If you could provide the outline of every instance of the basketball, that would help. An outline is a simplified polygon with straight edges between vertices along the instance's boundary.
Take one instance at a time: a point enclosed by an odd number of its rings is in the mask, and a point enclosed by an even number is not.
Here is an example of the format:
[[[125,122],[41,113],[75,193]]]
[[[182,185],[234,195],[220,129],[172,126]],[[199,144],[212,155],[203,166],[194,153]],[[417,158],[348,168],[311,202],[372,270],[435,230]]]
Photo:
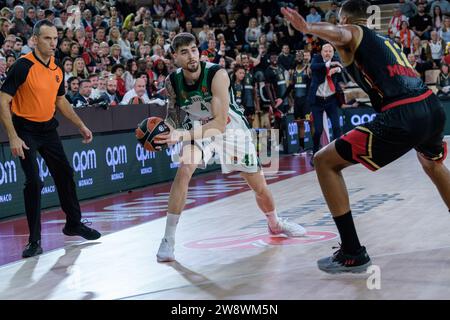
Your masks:
[[[138,126],[135,131],[135,135],[137,139],[147,151],[160,151],[155,148],[159,146],[163,149],[167,148],[167,144],[162,145],[158,144],[153,141],[155,137],[160,134],[170,132],[170,128],[164,123],[164,120],[158,117],[150,117],[143,120]]]

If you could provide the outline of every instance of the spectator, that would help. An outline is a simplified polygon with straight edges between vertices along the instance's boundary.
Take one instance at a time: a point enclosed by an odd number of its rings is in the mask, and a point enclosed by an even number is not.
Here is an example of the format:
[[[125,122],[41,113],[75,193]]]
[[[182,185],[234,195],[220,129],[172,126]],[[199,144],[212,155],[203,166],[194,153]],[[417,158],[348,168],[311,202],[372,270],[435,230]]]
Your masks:
[[[73,59],[75,59],[80,56],[80,47],[79,43],[78,43],[74,41],[70,45],[70,57]]]
[[[254,18],[250,18],[248,28],[246,28],[245,35],[245,42],[250,46],[251,50],[251,51],[256,52],[258,39],[261,34],[261,29],[257,24],[257,20]]]
[[[111,27],[109,32],[108,39],[108,44],[111,48],[114,44],[119,44],[120,34],[119,28],[115,26],[113,27]]]
[[[135,80],[137,76],[138,67],[137,66],[136,60],[132,59],[131,59],[127,61],[126,66],[126,70],[124,74],[123,73],[123,78],[125,83],[125,87],[126,91],[130,91],[134,86]]]
[[[93,25],[92,24],[93,20],[92,19],[92,12],[88,9],[87,9],[83,11],[82,16],[83,16],[81,20],[82,24],[85,29],[88,27],[90,27],[92,30]]]
[[[4,18],[0,18],[0,47],[2,46],[7,36],[10,32],[11,23],[8,19]]]
[[[310,9],[310,15],[309,13],[306,17],[306,21],[309,23],[316,23],[321,21],[321,17],[319,13],[317,12],[317,8],[313,6]]]
[[[437,31],[432,31],[431,34],[431,39],[429,42],[429,46],[430,46],[433,63],[433,68],[437,68],[440,66],[440,62],[443,56],[444,51],[446,46],[442,39],[440,39]]]
[[[169,35],[169,31],[174,31],[179,29],[180,27],[180,23],[178,20],[176,11],[171,9],[172,10],[168,10],[164,16],[164,18],[161,22],[161,29],[163,30],[165,35]]]
[[[131,44],[129,40],[127,39],[128,37],[128,30],[124,29],[122,32],[121,37],[119,40],[119,44],[121,48],[121,55],[122,57],[125,61],[133,58],[133,56],[131,50]]]
[[[9,53],[6,57],[6,62],[7,72],[8,72],[10,68],[14,63],[16,60],[16,58],[14,54],[13,53]]]
[[[31,29],[26,22],[24,18],[24,10],[23,6],[18,5],[14,7],[14,17],[11,21],[12,24],[14,24],[14,28],[11,31],[11,33],[16,34],[14,35],[19,36],[27,38],[31,36]]]
[[[123,97],[124,96],[126,92],[125,83],[124,79],[122,77],[125,70],[124,66],[121,64],[116,64],[112,66],[112,70],[111,71],[115,78],[117,82],[117,93],[119,97]]]
[[[100,27],[96,29],[95,34],[95,39],[100,43],[106,41],[106,28],[102,27]]]
[[[1,87],[6,78],[6,59],[4,57],[0,57],[0,87]]]
[[[444,16],[443,24],[441,29],[439,30],[439,34],[440,38],[444,40],[445,43],[449,43],[450,41],[450,16]]]
[[[75,34],[73,29],[70,27],[69,27],[65,29],[63,34],[63,38],[69,39],[72,43],[73,42],[75,38]]]
[[[90,46],[90,44],[87,39],[85,30],[83,27],[79,27],[75,29],[75,41],[79,44],[80,48],[80,53],[82,53],[84,49],[85,48],[89,48]]]
[[[435,6],[433,11],[432,13],[433,25],[433,29],[437,31],[439,31],[441,28],[443,24],[443,15],[441,9],[441,7],[437,6]]]
[[[257,7],[256,10],[256,16],[255,18],[258,26],[262,29],[264,29],[265,25],[271,21],[271,18],[267,16],[265,16],[261,7]]]
[[[421,43],[421,41],[419,37],[418,36],[414,36],[410,52],[415,55],[417,61],[421,63],[424,62],[431,60],[431,50],[428,46],[424,47]],[[429,51],[425,50],[429,48]]]
[[[52,23],[54,23],[55,16],[54,11],[50,9],[46,9],[45,11],[44,9],[44,15],[45,19]]]
[[[153,66],[153,64],[156,60],[161,59],[166,60],[164,57],[164,53],[163,49],[159,44],[158,46],[157,44],[153,46],[152,51],[153,55],[151,57],[151,63],[150,68],[154,67]]]
[[[198,42],[197,34],[194,32],[193,28],[193,25],[191,21],[186,21],[185,26],[183,30],[180,32],[184,32],[192,34],[197,40],[197,44]],[[169,39],[170,37],[170,32],[169,34]]]
[[[244,32],[236,27],[236,21],[232,18],[229,23],[227,28],[224,31],[224,35],[227,40],[228,41],[232,42],[236,48],[236,49],[240,50],[241,49],[244,42],[245,38]]]
[[[100,49],[100,43],[97,41],[93,41],[91,44],[90,49],[87,51],[83,52],[82,57],[88,70],[90,73],[98,71],[97,70],[97,64],[101,64],[101,60],[98,54]]]
[[[138,36],[138,40],[140,39],[139,34],[141,32],[145,33],[144,34],[144,41],[151,43],[152,43],[154,39],[156,36],[156,32],[154,28],[151,24],[151,19],[147,17],[143,19],[143,23],[142,24],[137,26],[135,31],[137,32]]]
[[[416,15],[418,12],[416,4],[413,1],[409,0],[399,0],[399,6],[402,13],[404,15],[409,19]]]
[[[71,42],[69,39],[65,38],[64,38],[60,41],[59,42],[59,46],[56,52],[55,53],[55,57],[60,61],[62,61],[64,58],[72,56],[71,55]]]
[[[107,42],[101,42],[99,46],[99,50],[98,55],[100,59],[100,64],[97,63],[96,68],[97,66],[97,71],[99,71],[101,72],[106,70],[110,68],[110,63],[111,63],[108,57],[109,57],[110,50],[109,46]]]
[[[17,38],[13,35],[8,35],[0,49],[0,56],[2,56],[6,58],[8,55],[12,53],[15,42],[15,38]]]
[[[428,61],[422,62],[420,62],[416,60],[416,56],[412,53],[407,56],[407,57],[410,64],[416,72],[418,76],[420,76],[424,81],[424,75],[425,71],[432,69],[432,62]]]
[[[171,44],[173,39],[176,35],[177,33],[175,31],[171,31],[170,33],[169,31],[169,36],[167,40],[166,39],[163,45],[164,53],[167,54],[171,52]]]
[[[111,106],[115,106],[119,104],[120,103],[120,99],[117,95],[117,81],[113,78],[108,78],[106,82],[106,91],[103,95],[104,98],[107,98],[108,101]]]
[[[146,83],[144,79],[140,78],[138,78],[135,83],[134,88],[126,93],[122,100],[120,104],[122,105],[137,104],[149,104],[150,100],[147,94],[146,89]]]
[[[90,105],[92,101],[90,97],[92,90],[92,86],[90,81],[86,79],[80,81],[79,90],[79,92],[73,97],[73,101],[72,104],[75,108],[86,107]]]
[[[437,96],[442,100],[450,100],[450,84],[449,69],[448,64],[443,63],[441,66],[441,71],[438,76],[437,78],[436,85],[437,90],[438,88]]]
[[[440,7],[441,10],[443,14],[445,14],[450,13],[450,5],[448,1],[446,0],[434,0],[431,4],[430,11],[430,15],[433,15],[433,12],[435,12],[435,8],[436,6]]]
[[[33,37],[29,37],[31,38],[28,38],[27,43],[26,45],[22,47],[21,54],[22,55],[26,54],[34,50],[35,46],[35,42]]]
[[[97,73],[94,73],[90,74],[88,79],[91,83],[92,90],[91,91],[90,98],[94,100],[95,99],[99,98],[100,96],[104,91],[101,91],[99,88],[99,76]]]
[[[59,13],[59,17],[54,18],[54,23],[57,28],[60,28],[65,29],[67,25],[68,17],[68,15],[66,9],[62,9]]]
[[[72,77],[67,79],[68,89],[65,96],[68,101],[73,105],[73,99],[75,95],[79,92],[79,79],[76,77]]]
[[[294,66],[295,56],[290,53],[290,49],[288,44],[284,44],[282,47],[282,51],[278,57],[278,65],[285,69],[284,70],[288,71],[294,68]]]
[[[76,57],[73,64],[73,70],[72,72],[75,77],[77,77],[81,79],[88,79],[89,75],[89,73],[87,69],[84,61],[82,57]]]
[[[152,16],[156,16],[154,17],[159,20],[163,18],[165,10],[163,6],[161,5],[160,0],[153,0],[153,5],[151,6],[151,10]]]
[[[203,23],[202,29],[199,33],[198,35],[199,45],[201,46],[206,42],[208,41],[208,37],[212,32],[212,31],[209,26],[209,24],[205,23],[204,25]]]
[[[64,74],[64,78],[66,81],[66,83],[68,79],[74,76],[72,72],[73,68],[73,60],[69,57],[65,57],[62,61],[62,67]]]
[[[25,17],[25,21],[31,30],[33,30],[32,29],[37,21],[36,16],[36,11],[34,7],[33,6],[29,6],[27,10],[27,16]]]
[[[402,22],[407,21],[407,17],[403,15],[402,15],[401,11],[399,7],[394,8],[394,14],[392,18],[390,19],[388,31],[388,35],[392,38],[397,35],[398,31],[400,31]]]
[[[236,24],[237,28],[244,32],[249,25],[249,22],[252,17],[251,14],[251,10],[249,5],[247,4],[246,4],[243,6],[242,13],[238,18],[236,21]]]
[[[108,57],[110,61],[110,65],[120,64],[124,64],[124,60],[122,56],[121,55],[121,48],[119,44],[113,44],[110,49],[110,56]]]
[[[13,52],[15,56],[16,60],[17,59],[21,56],[21,52],[23,47],[23,41],[20,37],[16,37],[16,39],[15,43],[13,47]]]
[[[154,62],[153,70],[155,74],[155,78],[156,80],[154,83],[154,87],[155,85],[156,93],[152,96],[157,96],[159,91],[160,92],[161,92],[165,85],[165,80],[168,75],[169,74],[168,69],[163,59],[159,59]],[[162,98],[162,95],[158,97]]]
[[[404,49],[404,51],[407,55],[410,51],[411,53],[411,48],[413,41],[415,35],[413,31],[409,29],[408,22],[406,21],[402,21],[400,30],[397,32],[395,36],[399,38],[400,42]]]
[[[330,9],[326,12],[325,17],[325,21],[329,21],[330,17],[333,16],[337,17],[339,15],[339,11],[338,4],[337,2],[332,2]]]
[[[426,13],[425,10],[425,4],[423,3],[419,3],[418,6],[418,14],[412,17],[409,22],[410,22],[411,29],[415,32],[415,34],[419,36],[421,40],[429,40],[430,38],[430,32],[432,29],[432,20],[431,16]]]
[[[216,40],[214,39],[210,39],[208,42],[208,47],[207,49],[202,51],[201,55],[206,55],[208,58],[209,62],[214,62],[218,53],[216,47]]]
[[[134,43],[134,46],[138,51],[140,47],[146,43],[148,44],[149,42],[145,40],[145,35],[143,31],[138,31],[140,32],[135,31],[137,32],[137,39]]]

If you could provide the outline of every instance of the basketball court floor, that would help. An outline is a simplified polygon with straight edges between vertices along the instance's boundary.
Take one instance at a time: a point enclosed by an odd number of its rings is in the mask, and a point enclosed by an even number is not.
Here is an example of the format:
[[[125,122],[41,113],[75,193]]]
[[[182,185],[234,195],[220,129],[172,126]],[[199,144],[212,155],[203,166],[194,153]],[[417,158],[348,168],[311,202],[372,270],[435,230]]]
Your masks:
[[[355,223],[362,243],[366,246],[374,266],[367,274],[327,275],[316,268],[316,260],[332,253],[339,240],[336,228],[324,202],[315,174],[308,165],[309,159],[305,156],[283,156],[281,172],[268,176],[271,189],[276,199],[279,215],[304,225],[308,231],[307,237],[292,239],[268,236],[264,217],[257,208],[252,194],[237,175],[208,174],[199,176],[192,182],[188,196],[188,208],[180,220],[175,251],[177,262],[158,264],[155,257],[165,226],[164,216],[170,184],[164,184],[106,198],[83,203],[83,213],[104,235],[97,241],[84,241],[80,238],[64,237],[61,232],[64,221],[62,213],[57,210],[43,214],[43,255],[23,260],[19,255],[28,238],[24,217],[0,222],[0,299],[169,299],[173,300],[198,299],[296,299],[450,299],[450,215],[431,182],[422,170],[413,151],[377,173],[373,173],[361,166],[354,166],[343,171],[350,194]]]

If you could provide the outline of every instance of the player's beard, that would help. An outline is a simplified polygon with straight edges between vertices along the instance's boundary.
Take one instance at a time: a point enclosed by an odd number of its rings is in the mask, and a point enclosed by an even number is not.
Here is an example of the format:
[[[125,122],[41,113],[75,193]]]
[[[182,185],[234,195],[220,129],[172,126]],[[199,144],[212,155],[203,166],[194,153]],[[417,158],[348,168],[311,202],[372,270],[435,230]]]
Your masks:
[[[197,71],[198,71],[200,65],[197,61],[196,63],[188,63],[187,68],[186,68],[189,72],[194,73]]]

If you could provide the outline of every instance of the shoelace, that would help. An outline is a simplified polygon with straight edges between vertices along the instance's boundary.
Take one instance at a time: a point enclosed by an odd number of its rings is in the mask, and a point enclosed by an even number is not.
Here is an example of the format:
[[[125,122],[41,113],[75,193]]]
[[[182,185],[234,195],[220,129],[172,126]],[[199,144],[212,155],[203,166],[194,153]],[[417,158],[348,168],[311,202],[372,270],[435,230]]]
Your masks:
[[[81,224],[86,225],[84,226],[88,226],[92,225],[92,222],[87,219],[83,219],[81,222]]]
[[[335,249],[339,249],[337,250],[333,253],[333,257],[337,257],[342,251],[342,244],[340,243],[337,244],[340,246],[333,246],[332,248],[333,250]]]

